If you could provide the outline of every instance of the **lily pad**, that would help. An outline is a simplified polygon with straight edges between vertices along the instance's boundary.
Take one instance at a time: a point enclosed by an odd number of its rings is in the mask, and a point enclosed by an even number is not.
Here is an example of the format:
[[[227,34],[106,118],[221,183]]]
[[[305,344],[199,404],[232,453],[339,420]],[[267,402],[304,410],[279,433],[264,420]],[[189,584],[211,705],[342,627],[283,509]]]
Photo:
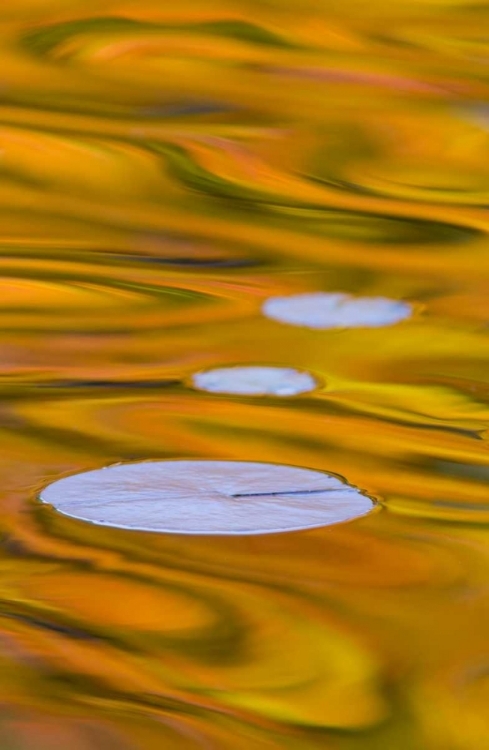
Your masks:
[[[41,492],[40,499],[65,515],[100,525],[145,531],[197,535],[242,535],[274,533],[326,526],[363,516],[374,508],[373,501],[354,487],[327,473],[285,465],[238,461],[190,460],[169,460],[120,464],[63,478],[51,484]]]
[[[256,396],[262,396],[266,395],[282,397],[289,397],[314,390],[318,384],[314,377],[306,372],[290,368],[284,368],[268,366],[235,366],[212,369],[196,373],[192,377],[192,384],[198,389],[213,393]]]
[[[265,316],[283,323],[315,329],[324,329],[389,326],[399,322],[411,316],[413,307],[408,303],[383,297],[356,297],[342,293],[313,292],[293,295],[272,297],[266,300],[263,305],[262,310]]]

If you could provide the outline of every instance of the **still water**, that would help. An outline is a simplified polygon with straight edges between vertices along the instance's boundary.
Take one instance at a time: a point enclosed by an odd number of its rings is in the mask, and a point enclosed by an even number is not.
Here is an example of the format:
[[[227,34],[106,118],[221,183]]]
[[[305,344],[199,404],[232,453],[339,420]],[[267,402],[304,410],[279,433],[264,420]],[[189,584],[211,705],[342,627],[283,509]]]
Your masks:
[[[489,391],[489,5],[479,0],[300,0],[137,0],[14,0],[0,8],[0,264],[0,459],[1,463],[0,748],[4,750],[479,750],[489,749],[489,460],[488,447]],[[64,476],[128,460],[203,459],[283,463],[338,474],[380,503],[375,512],[346,524],[284,534],[219,537],[147,533],[96,526],[62,516],[36,501],[40,489]],[[267,318],[262,311],[266,299],[320,291],[403,300],[412,306],[412,317],[389,327],[316,330]],[[209,393],[192,387],[194,373],[238,364],[297,368],[320,385],[315,391],[285,398]]]

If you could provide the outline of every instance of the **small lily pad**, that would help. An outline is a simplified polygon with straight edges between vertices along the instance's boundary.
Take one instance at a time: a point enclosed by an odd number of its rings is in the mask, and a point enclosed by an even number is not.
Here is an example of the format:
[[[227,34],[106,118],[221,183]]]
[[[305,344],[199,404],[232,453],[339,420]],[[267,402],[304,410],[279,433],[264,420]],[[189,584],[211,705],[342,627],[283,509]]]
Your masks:
[[[362,516],[373,509],[374,503],[370,498],[338,478],[323,472],[284,465],[239,461],[185,460],[168,460],[121,464],[66,477],[51,484],[41,492],[40,499],[65,515],[95,524],[126,529],[194,535],[244,535],[274,533],[326,526]]]
[[[356,297],[342,293],[313,292],[286,296],[278,296],[267,299],[263,305],[262,310],[265,316],[283,323],[315,329],[324,329],[389,326],[408,318],[412,313],[412,308],[410,304],[402,301],[379,297]]]
[[[287,397],[309,392],[315,389],[319,385],[314,377],[306,372],[290,368],[284,368],[268,366],[234,366],[212,369],[196,373],[192,377],[192,383],[195,388],[212,393],[255,396],[269,396]]]

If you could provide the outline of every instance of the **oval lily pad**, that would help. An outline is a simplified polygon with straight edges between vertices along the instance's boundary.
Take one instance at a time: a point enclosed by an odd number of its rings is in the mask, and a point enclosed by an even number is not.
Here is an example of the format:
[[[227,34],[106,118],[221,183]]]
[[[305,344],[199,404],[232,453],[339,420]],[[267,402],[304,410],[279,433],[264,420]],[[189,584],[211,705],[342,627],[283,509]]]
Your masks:
[[[192,377],[192,383],[195,388],[212,393],[257,396],[268,395],[282,397],[292,396],[312,391],[316,388],[318,384],[314,377],[306,372],[290,368],[284,368],[268,366],[234,366],[212,369],[196,373]]]
[[[120,464],[63,478],[51,484],[41,492],[40,499],[65,515],[100,525],[146,531],[184,534],[227,535],[276,533],[325,526],[363,516],[374,508],[373,501],[357,489],[348,485],[336,477],[323,472],[284,465],[239,461],[191,460],[167,460]]]
[[[262,308],[264,315],[279,322],[316,329],[325,329],[363,327],[380,327],[392,325],[409,317],[412,313],[412,308],[410,304],[402,301],[379,297],[356,297],[342,293],[311,292],[286,296],[272,297],[266,300]]]

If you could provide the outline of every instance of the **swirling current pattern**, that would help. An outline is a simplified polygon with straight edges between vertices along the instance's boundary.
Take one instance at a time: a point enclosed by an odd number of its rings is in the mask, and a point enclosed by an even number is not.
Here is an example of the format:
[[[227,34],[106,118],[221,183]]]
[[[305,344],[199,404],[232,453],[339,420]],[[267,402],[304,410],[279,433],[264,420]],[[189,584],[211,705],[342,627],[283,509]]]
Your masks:
[[[2,470],[0,513],[0,747],[8,750],[360,750],[484,750],[489,734],[487,707],[489,663],[488,617],[489,203],[489,7],[484,0],[346,0],[206,0],[104,0],[17,0],[0,7],[0,459]],[[272,462],[336,473],[380,502],[377,512],[346,525],[264,537],[176,537],[91,526],[60,515],[35,501],[42,487],[62,477],[123,461],[172,458]],[[379,299],[410,312],[387,327],[314,328],[283,324],[263,315],[267,300],[319,294]],[[196,373],[247,371],[299,373],[313,385],[279,399],[273,388],[195,388]]]

